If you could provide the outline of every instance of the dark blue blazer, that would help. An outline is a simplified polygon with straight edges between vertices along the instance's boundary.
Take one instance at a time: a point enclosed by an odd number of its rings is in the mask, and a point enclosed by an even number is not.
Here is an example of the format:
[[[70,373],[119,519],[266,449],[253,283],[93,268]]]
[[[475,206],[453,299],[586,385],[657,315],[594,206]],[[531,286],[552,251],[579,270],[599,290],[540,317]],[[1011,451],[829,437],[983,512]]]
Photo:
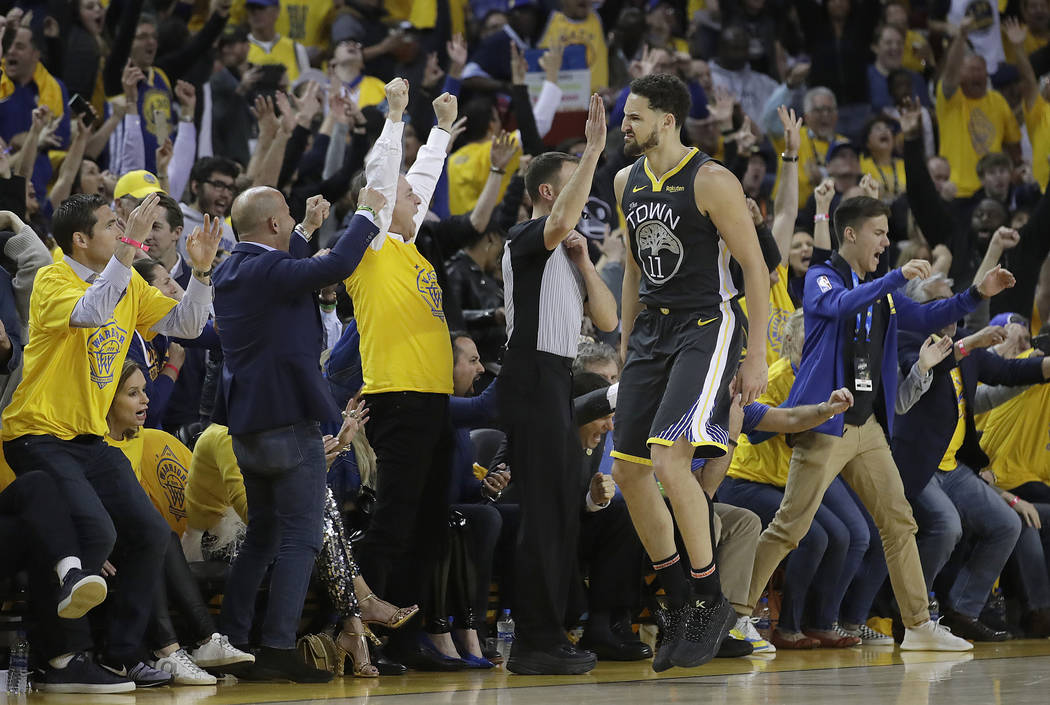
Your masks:
[[[297,235],[292,235],[289,252],[267,249],[250,242],[238,242],[229,258],[220,265],[214,275],[216,328],[221,339],[224,365],[214,420],[227,425],[232,435],[244,434],[287,426],[304,421],[329,422],[341,415],[320,369],[320,355],[324,348],[323,333],[315,292],[323,287],[339,283],[353,272],[378,230],[367,217],[355,215],[329,254],[314,258],[307,242]]]
[[[990,463],[980,446],[974,420],[973,405],[978,382],[994,385],[1020,386],[1043,382],[1042,358],[1006,359],[984,349],[977,349],[957,362],[952,354],[933,369],[930,387],[909,411],[898,418],[893,430],[892,443],[893,456],[903,479],[906,496],[912,498],[922,491],[940,463],[955,431],[958,417],[956,394],[950,371],[957,365],[961,373],[966,411],[966,433],[963,445],[957,453],[957,460],[979,472]],[[926,336],[902,331],[899,338],[899,357],[902,374],[907,374],[918,359],[921,346]],[[967,334],[960,330],[959,339]]]

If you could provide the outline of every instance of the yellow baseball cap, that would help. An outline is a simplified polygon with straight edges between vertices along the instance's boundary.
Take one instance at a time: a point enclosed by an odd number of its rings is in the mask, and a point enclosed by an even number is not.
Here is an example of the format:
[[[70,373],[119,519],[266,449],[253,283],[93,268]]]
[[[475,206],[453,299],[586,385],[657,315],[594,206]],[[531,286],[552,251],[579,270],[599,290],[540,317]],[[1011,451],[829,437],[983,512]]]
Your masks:
[[[114,190],[114,198],[118,199],[127,196],[141,199],[152,193],[165,193],[161,187],[158,178],[151,172],[144,170],[135,170],[122,175],[119,179]]]

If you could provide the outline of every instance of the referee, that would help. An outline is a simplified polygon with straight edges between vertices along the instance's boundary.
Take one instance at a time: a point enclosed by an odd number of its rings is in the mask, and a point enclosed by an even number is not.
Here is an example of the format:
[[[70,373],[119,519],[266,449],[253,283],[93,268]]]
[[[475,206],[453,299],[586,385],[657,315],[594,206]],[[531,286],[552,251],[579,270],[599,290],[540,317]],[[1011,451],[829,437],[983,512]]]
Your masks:
[[[578,474],[584,456],[573,419],[571,370],[585,309],[598,329],[611,332],[618,324],[616,301],[589,260],[585,238],[573,230],[586,203],[597,163],[606,143],[605,107],[598,95],[592,95],[586,127],[586,147],[580,159],[557,151],[539,155],[530,163],[525,180],[533,205],[532,219],[511,229],[503,260],[508,338],[499,384],[500,413],[507,432],[513,477],[520,491],[521,518],[516,553],[516,634],[507,669],[516,674],[584,674],[593,668],[597,659],[592,653],[575,649],[565,637],[564,620],[576,558],[579,517]]]

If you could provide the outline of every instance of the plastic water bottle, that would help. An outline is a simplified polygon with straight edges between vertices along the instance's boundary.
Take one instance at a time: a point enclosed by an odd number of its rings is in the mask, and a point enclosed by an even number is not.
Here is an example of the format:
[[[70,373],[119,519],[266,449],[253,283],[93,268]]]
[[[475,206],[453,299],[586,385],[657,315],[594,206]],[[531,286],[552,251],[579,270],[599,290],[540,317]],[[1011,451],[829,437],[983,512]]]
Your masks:
[[[500,618],[497,623],[497,649],[505,662],[510,656],[511,648],[513,644],[515,632],[515,625],[511,615],[511,609],[504,609]]]
[[[941,618],[940,611],[939,602],[936,597],[934,592],[928,592],[930,620],[936,622]]]
[[[768,639],[771,632],[771,613],[768,604],[768,598],[762,597],[759,602],[757,617],[755,619],[755,628],[764,639]]]
[[[7,682],[7,694],[27,694],[30,690],[29,685],[28,668],[29,644],[24,630],[18,630],[13,636],[11,645],[9,666]]]

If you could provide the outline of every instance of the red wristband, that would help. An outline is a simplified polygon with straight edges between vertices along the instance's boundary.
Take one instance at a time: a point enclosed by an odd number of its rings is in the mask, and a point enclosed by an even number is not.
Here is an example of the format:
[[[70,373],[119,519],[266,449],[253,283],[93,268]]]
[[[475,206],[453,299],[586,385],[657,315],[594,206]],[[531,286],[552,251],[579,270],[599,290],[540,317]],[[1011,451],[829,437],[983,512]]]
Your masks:
[[[956,344],[956,348],[957,348],[961,356],[965,358],[969,355],[969,351],[967,351],[962,341],[958,341]]]
[[[140,249],[144,252],[148,253],[149,247],[133,239],[129,238],[125,236],[119,238],[121,242],[132,246]]]
[[[178,376],[180,372],[179,368],[175,367],[173,364],[169,363],[165,363],[163,367],[163,369],[167,369],[169,368]]]
[[[1012,500],[1008,503],[1010,507],[1014,507],[1018,502],[1020,499],[1020,497],[1015,495]]]

